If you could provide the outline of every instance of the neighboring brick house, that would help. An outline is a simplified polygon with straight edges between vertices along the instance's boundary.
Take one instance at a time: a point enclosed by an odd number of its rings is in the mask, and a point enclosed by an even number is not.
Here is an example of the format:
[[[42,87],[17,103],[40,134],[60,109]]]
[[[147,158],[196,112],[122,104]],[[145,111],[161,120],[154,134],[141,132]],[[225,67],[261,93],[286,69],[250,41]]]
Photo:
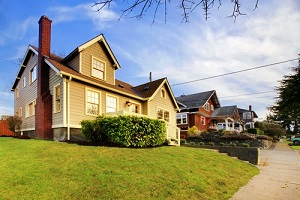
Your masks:
[[[199,93],[187,95],[181,95],[180,97],[176,97],[177,102],[180,108],[180,112],[177,115],[177,125],[181,130],[181,138],[185,138],[187,134],[188,128],[195,126],[197,127],[199,131],[204,131],[211,127],[211,116],[215,109],[220,108],[220,104],[215,90],[210,91]]]
[[[84,119],[95,119],[98,115],[117,114],[126,114],[146,116],[152,118],[165,120],[167,124],[168,137],[179,137],[179,132],[176,126],[176,113],[179,109],[177,103],[167,79],[168,78],[164,78],[146,83],[135,87],[127,83],[121,81],[115,78],[115,71],[121,68],[106,40],[102,34],[77,47],[77,48],[64,58],[55,55],[50,52],[51,28],[51,21],[46,16],[42,16],[39,22],[39,48],[29,45],[23,60],[12,89],[15,94],[15,113],[21,117],[23,122],[21,129],[22,133],[32,135],[38,138],[44,139],[65,140],[73,140],[80,139],[80,121]]]
[[[257,114],[252,110],[252,106],[250,105],[249,104],[249,108],[248,110],[244,109],[238,108],[239,115],[241,120],[244,127],[242,128],[245,130],[249,128],[254,128],[255,119],[258,118]]]

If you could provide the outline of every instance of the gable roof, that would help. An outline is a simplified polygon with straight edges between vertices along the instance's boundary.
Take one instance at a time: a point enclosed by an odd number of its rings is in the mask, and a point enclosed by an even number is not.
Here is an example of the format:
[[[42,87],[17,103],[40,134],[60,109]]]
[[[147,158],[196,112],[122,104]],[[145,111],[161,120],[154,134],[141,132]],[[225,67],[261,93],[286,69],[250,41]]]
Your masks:
[[[235,112],[238,112],[237,107],[236,105],[232,106],[226,106],[215,109],[211,115],[211,117],[219,117],[234,116]],[[239,114],[237,113],[236,113],[237,115]]]
[[[88,41],[77,47],[68,55],[60,62],[65,63],[72,58],[77,54],[93,44],[97,42],[103,42],[105,48],[109,54],[109,55],[113,62],[114,63],[113,66],[115,69],[119,69],[121,68],[109,45],[106,40],[103,34],[101,34]]]
[[[252,112],[254,114],[254,118],[258,118],[257,114],[252,110],[250,110],[238,108],[239,115],[240,114],[247,112]]]
[[[216,106],[216,108],[220,107],[220,104],[216,94],[216,91],[214,90],[210,91],[208,91],[194,94],[186,95],[181,95],[180,97],[176,97],[177,102],[183,107],[187,109],[196,108],[198,108],[204,106],[207,101],[211,98],[214,103]]]
[[[58,74],[66,76],[71,77],[80,81],[94,85],[101,88],[107,89],[114,92],[135,98],[141,100],[151,100],[165,83],[171,95],[173,103],[177,110],[180,110],[177,104],[176,100],[169,84],[166,78],[159,79],[155,81],[148,82],[138,86],[133,86],[117,79],[115,79],[115,85],[109,84],[103,81],[80,73],[63,63],[67,57],[76,52],[74,51],[65,58],[61,58],[61,57],[51,53],[49,57],[44,57],[45,63],[53,70]],[[38,55],[38,48],[34,46],[29,45],[28,49],[25,55],[24,61],[23,61],[19,71],[16,79],[12,88],[12,91],[14,91],[23,72],[26,67],[25,59],[29,57],[31,52]],[[89,45],[93,44],[94,41],[98,41],[99,37],[104,38],[102,34],[93,39],[77,48],[78,49],[86,48]]]

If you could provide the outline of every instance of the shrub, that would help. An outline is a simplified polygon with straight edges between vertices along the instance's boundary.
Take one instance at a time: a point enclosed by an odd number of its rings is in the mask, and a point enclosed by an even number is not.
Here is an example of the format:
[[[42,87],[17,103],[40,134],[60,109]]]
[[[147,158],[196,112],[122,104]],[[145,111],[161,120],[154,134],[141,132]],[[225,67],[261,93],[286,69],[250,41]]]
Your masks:
[[[208,145],[213,146],[214,146],[214,142],[209,142]]]
[[[186,144],[186,142],[187,144],[186,139],[181,139],[180,142],[182,144]]]
[[[115,117],[98,117],[96,120],[92,121],[85,120],[81,122],[82,128],[82,133],[88,140],[93,141],[103,141],[125,146],[128,147],[130,146],[139,147],[156,146],[161,145],[165,142],[166,134],[166,129],[165,122],[160,120],[143,117],[131,116],[119,116]]]
[[[258,128],[250,128],[246,130],[249,131],[247,132],[253,134],[258,135],[260,131],[259,130]]]
[[[191,142],[188,144],[192,145],[195,145],[195,142]]]
[[[230,142],[229,146],[236,147],[238,145],[236,143],[232,142]]]
[[[199,134],[199,131],[197,127],[195,126],[188,128],[188,130],[187,134],[190,136],[196,135]]]
[[[219,145],[221,146],[225,146],[225,143],[224,142],[220,142]]]
[[[251,146],[247,143],[242,143],[242,146],[244,147],[248,147]]]
[[[204,142],[199,142],[199,145],[204,145]]]

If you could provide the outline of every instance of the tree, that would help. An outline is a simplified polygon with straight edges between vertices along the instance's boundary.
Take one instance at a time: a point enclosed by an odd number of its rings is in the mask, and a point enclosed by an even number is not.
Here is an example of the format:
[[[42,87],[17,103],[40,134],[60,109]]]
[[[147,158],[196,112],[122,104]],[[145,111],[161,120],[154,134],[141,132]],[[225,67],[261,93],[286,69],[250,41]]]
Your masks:
[[[11,130],[15,135],[17,131],[20,130],[22,122],[22,119],[20,117],[16,116],[11,116],[7,118],[8,126],[10,131]]]
[[[154,22],[158,11],[160,7],[163,7],[165,19],[166,23],[167,12],[167,8],[171,5],[172,0],[135,0],[130,3],[126,5],[124,10],[121,10],[121,14],[119,19],[125,16],[129,16],[130,14],[134,14],[129,17],[141,18],[145,15],[147,11],[153,9],[152,12],[154,13],[153,18],[153,22]],[[188,22],[190,14],[201,8],[203,9],[204,15],[207,21],[211,13],[209,12],[217,3],[218,9],[222,4],[222,0],[180,0],[176,6],[182,10],[183,22]],[[94,7],[100,6],[97,9],[98,12],[105,8],[110,8],[112,3],[119,2],[121,4],[129,1],[108,0],[104,0],[99,2],[96,2],[91,6]],[[228,16],[235,18],[240,15],[246,15],[240,11],[241,5],[240,0],[229,0],[233,5],[232,13]],[[254,10],[258,8],[259,0],[253,0],[254,4]]]
[[[286,133],[285,129],[279,124],[277,124],[273,122],[271,122],[271,123],[266,121],[262,123],[263,127],[263,131],[264,131],[266,135],[273,137],[276,136],[278,137],[282,135],[285,135]]]
[[[291,69],[294,73],[290,75],[284,76],[283,80],[280,81],[280,86],[276,88],[279,95],[276,102],[273,106],[269,108],[274,114],[268,117],[274,121],[281,122],[283,126],[287,129],[289,133],[294,133],[294,134],[298,133],[299,129],[298,125],[300,122],[300,59],[299,62],[299,66]],[[293,130],[291,130],[291,125],[294,125]]]

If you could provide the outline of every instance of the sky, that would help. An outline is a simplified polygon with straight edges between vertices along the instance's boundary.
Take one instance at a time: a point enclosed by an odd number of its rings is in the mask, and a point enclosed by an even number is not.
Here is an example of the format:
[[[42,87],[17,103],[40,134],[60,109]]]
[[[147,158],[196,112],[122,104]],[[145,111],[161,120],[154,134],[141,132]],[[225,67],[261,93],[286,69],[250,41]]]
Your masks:
[[[259,1],[258,8],[253,11],[256,0],[242,1],[241,12],[247,14],[239,16],[235,19],[229,17],[232,13],[233,6],[229,0],[222,0],[222,5],[218,8],[217,3],[211,11],[207,22],[200,7],[191,14],[188,23],[182,22],[182,11],[178,8],[177,1],[171,1],[167,8],[166,22],[164,12],[164,7],[160,7],[153,23],[153,13],[150,9],[142,19],[133,18],[129,15],[120,19],[121,11],[129,5],[117,1],[100,12],[96,12],[97,7],[92,7],[95,1],[81,0],[52,0],[48,1],[26,0],[0,0],[0,115],[13,115],[14,111],[12,86],[20,67],[18,63],[23,59],[29,44],[38,46],[38,21],[43,14],[52,20],[51,52],[61,55],[67,55],[77,47],[102,33],[103,33],[122,69],[116,71],[116,78],[136,86],[149,81],[149,73],[152,72],[152,80],[167,77],[175,97],[185,95],[208,91],[215,90],[222,106],[237,105],[238,108],[248,109],[250,104],[260,119],[264,119],[269,112],[267,108],[275,103],[277,95],[275,89],[284,76],[292,73],[291,68],[298,66],[297,60],[286,62],[280,64],[265,66],[271,64],[299,58],[300,50],[300,0],[287,0]]]

